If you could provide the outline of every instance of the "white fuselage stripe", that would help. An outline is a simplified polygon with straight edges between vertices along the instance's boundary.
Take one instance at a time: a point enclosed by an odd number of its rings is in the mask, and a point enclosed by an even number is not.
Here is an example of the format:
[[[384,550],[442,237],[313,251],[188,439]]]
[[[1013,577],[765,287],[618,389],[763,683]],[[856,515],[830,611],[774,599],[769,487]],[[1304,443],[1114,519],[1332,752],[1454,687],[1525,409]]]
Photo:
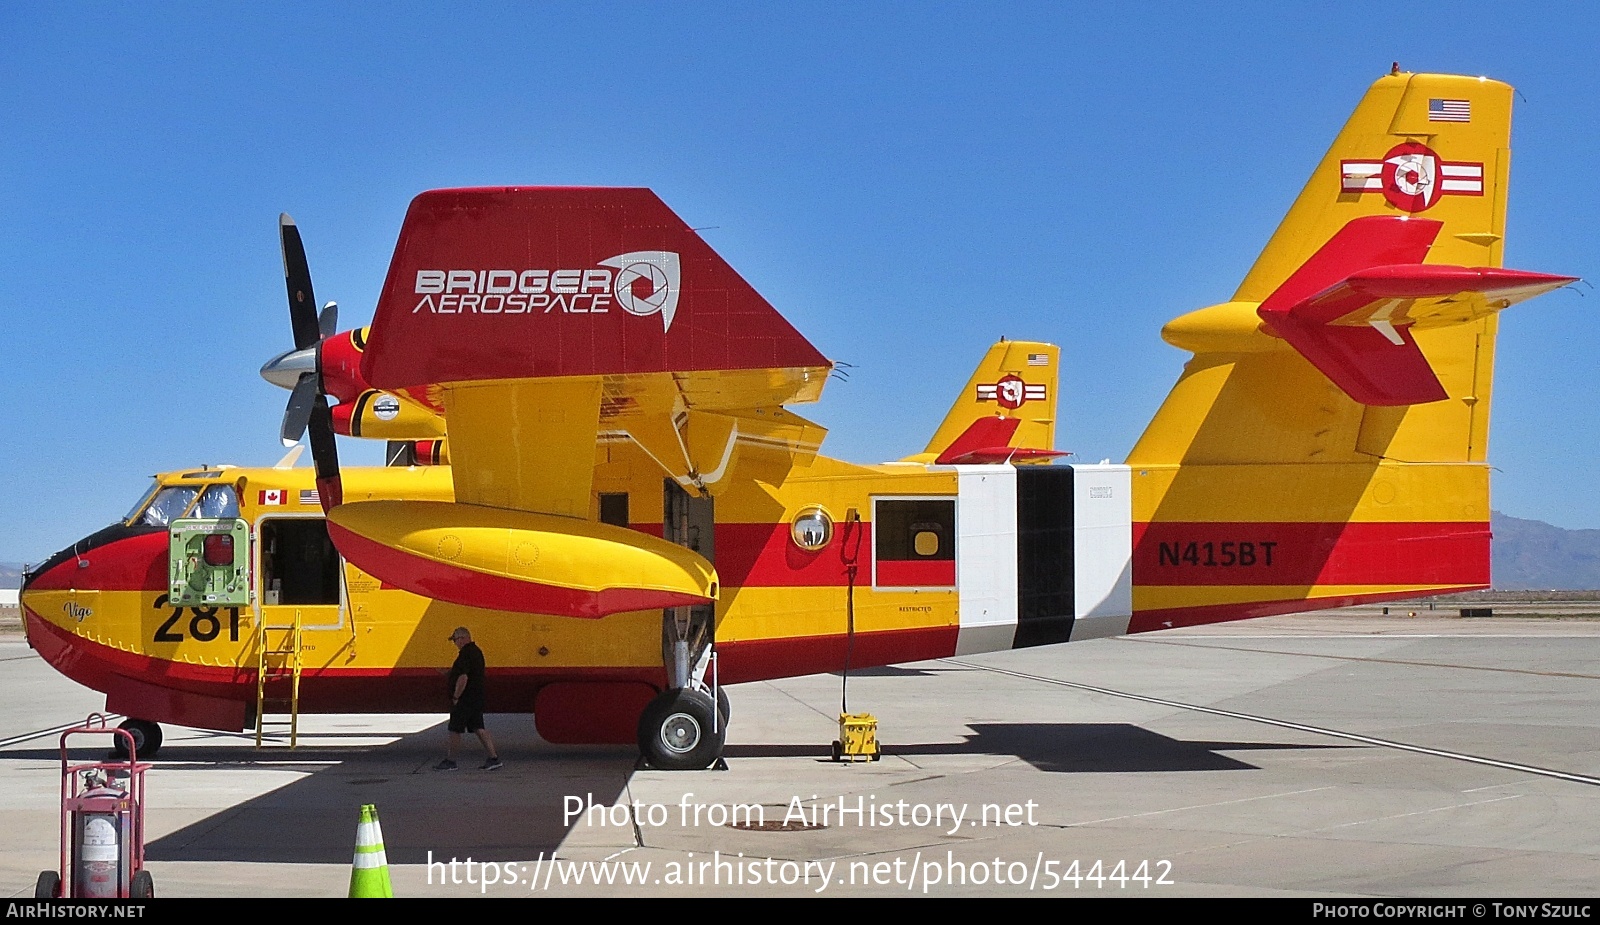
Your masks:
[[[1017,471],[1010,464],[955,467],[958,473],[957,526],[957,577],[959,624],[956,651],[958,655],[1010,649],[1015,638],[1017,619]]]

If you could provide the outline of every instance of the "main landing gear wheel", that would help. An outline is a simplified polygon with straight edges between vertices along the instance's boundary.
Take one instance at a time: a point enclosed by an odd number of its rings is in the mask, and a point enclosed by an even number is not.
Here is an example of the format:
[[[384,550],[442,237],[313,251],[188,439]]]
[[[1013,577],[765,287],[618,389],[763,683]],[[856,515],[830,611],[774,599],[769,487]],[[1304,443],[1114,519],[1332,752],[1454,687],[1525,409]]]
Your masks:
[[[134,739],[134,747],[137,757],[142,760],[155,757],[164,739],[161,728],[156,722],[136,719],[128,719],[119,725],[120,729],[128,731]],[[115,736],[114,741],[114,751],[119,758],[127,759],[127,748],[122,736]]]
[[[154,898],[155,894],[152,875],[146,870],[141,870],[132,877],[129,887],[129,898],[142,899]]]
[[[640,717],[638,729],[638,743],[643,756],[651,767],[667,770],[698,770],[706,768],[720,757],[725,740],[725,721],[716,723],[717,703],[706,693],[690,688],[679,688],[662,692],[648,704]]]
[[[36,882],[35,899],[51,899],[60,898],[61,877],[57,871],[42,871]]]

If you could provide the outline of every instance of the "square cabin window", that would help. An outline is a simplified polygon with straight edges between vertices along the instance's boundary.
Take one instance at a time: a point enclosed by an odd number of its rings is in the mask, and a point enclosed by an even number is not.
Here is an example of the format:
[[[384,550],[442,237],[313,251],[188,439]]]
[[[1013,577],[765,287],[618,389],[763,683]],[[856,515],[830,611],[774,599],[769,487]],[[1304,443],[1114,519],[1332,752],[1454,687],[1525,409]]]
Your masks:
[[[897,498],[893,499],[875,499],[873,522],[874,550],[874,586],[880,588],[949,588],[956,584],[955,533],[955,500],[948,498]]]

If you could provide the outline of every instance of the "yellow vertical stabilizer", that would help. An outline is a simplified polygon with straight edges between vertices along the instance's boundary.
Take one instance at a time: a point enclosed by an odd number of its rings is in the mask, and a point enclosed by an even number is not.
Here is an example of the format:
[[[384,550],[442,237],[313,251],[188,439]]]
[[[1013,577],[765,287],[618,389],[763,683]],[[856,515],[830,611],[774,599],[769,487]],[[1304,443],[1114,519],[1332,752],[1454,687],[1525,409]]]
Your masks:
[[[1194,354],[1128,458],[1133,469],[1134,631],[1295,611],[1316,600],[1322,606],[1489,585],[1489,476],[1485,458],[1495,336],[1500,310],[1573,279],[1502,268],[1512,88],[1481,78],[1393,73],[1373,83],[1229,302],[1185,314],[1163,328],[1163,338]]]
[[[991,346],[923,452],[906,458],[909,462],[1001,461],[983,453],[999,449],[1052,451],[1055,444],[1059,347],[1041,342],[1003,340]],[[1048,452],[1035,455],[1023,453],[1007,457],[1014,461],[1060,455]]]
[[[1409,302],[1386,307],[1401,325],[1386,332],[1415,343],[1437,383],[1443,400],[1384,407],[1357,402],[1265,323],[1260,308],[1299,286],[1309,298],[1364,262],[1442,264],[1475,268],[1500,266],[1509,162],[1511,87],[1495,80],[1447,75],[1391,74],[1372,84],[1230,302],[1177,318],[1162,331],[1168,341],[1196,354],[1128,458],[1132,465],[1337,463],[1368,464],[1384,459],[1412,462],[1480,462],[1484,459],[1496,318],[1492,311],[1450,324],[1403,324]],[[1388,247],[1372,240],[1367,228],[1408,239],[1408,247]],[[1357,324],[1385,324],[1371,313]]]

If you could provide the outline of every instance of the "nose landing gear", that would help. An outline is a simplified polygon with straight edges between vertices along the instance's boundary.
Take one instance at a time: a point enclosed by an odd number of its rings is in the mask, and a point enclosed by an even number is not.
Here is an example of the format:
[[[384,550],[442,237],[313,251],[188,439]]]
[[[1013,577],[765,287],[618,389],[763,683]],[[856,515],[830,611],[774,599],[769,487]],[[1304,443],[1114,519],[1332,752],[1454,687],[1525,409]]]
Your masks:
[[[121,723],[118,728],[125,730],[133,737],[136,754],[141,758],[153,758],[157,753],[163,741],[163,734],[160,725],[151,721],[130,718]],[[113,748],[119,758],[127,759],[127,746],[122,736],[115,736]]]

